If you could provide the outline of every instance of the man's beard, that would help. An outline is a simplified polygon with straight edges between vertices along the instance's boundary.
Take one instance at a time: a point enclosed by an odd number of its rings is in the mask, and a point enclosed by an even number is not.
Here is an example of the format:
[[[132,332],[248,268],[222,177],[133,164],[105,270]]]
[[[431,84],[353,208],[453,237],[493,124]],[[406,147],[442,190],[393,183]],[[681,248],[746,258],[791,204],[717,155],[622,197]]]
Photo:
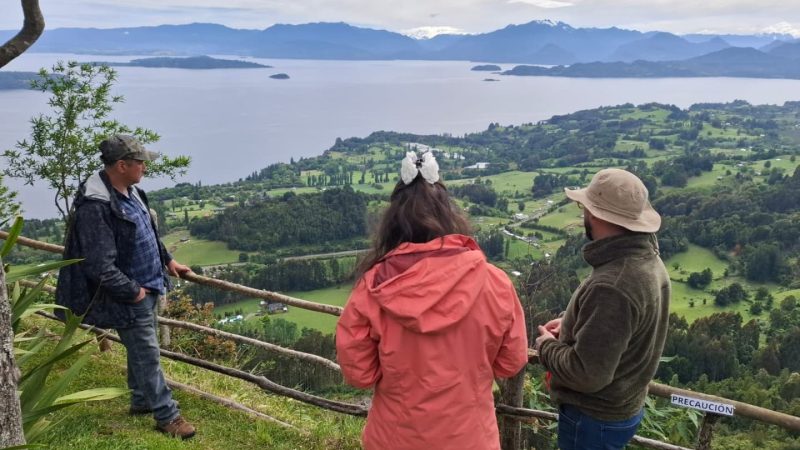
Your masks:
[[[585,236],[586,236],[588,240],[593,241],[592,228],[591,224],[585,212],[584,214],[584,220]]]

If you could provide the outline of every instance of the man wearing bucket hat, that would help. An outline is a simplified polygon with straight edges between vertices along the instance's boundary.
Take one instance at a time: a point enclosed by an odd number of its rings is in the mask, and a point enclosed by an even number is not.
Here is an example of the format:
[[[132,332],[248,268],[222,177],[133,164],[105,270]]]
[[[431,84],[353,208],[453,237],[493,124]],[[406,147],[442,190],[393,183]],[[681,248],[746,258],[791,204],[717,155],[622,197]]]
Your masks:
[[[104,169],[90,176],[80,187],[75,199],[68,223],[64,255],[65,259],[82,258],[81,262],[60,269],[55,301],[79,315],[85,314],[84,322],[98,327],[115,329],[127,351],[127,371],[128,385],[132,392],[130,415],[153,413],[157,429],[167,434],[185,439],[194,436],[195,428],[182,418],[161,370],[154,323],[157,298],[166,292],[169,281],[167,273],[175,276],[191,270],[173,259],[157,236],[155,223],[149,212],[148,202],[144,191],[136,187],[146,171],[146,162],[155,160],[159,155],[146,150],[135,138],[127,135],[114,135],[100,142],[100,151]]]
[[[558,444],[560,449],[622,449],[633,436],[642,418],[647,387],[656,371],[666,338],[671,290],[669,276],[660,258],[655,233],[660,228],[661,218],[649,203],[647,189],[639,178],[629,172],[618,169],[604,169],[595,175],[586,189],[565,190],[566,195],[583,207],[585,232],[590,242],[583,249],[583,257],[592,267],[592,272],[573,295],[563,316],[540,327],[535,346],[541,362],[551,373],[551,396],[559,404]]]

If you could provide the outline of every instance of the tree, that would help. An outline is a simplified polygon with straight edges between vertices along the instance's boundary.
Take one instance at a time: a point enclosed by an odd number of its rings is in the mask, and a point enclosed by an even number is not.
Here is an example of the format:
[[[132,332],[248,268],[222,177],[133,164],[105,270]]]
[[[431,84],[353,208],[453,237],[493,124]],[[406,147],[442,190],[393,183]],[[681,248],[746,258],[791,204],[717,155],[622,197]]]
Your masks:
[[[22,179],[31,185],[40,180],[46,182],[55,192],[55,204],[63,219],[67,219],[71,203],[80,183],[103,166],[97,155],[99,143],[107,136],[118,133],[131,134],[144,144],[156,142],[160,136],[151,130],[140,128],[132,129],[110,117],[114,104],[122,102],[124,97],[111,94],[111,89],[116,78],[116,71],[105,65],[97,66],[70,61],[57,63],[50,74],[46,69],[39,70],[39,78],[32,82],[32,88],[51,93],[49,104],[55,113],[54,117],[41,115],[32,119],[31,141],[23,140],[18,142],[15,150],[6,150],[2,155],[8,159],[8,167],[2,171],[5,175]],[[174,178],[177,174],[183,174],[190,161],[189,157],[179,156],[172,158],[164,156],[148,165],[148,175],[167,175]]]
[[[15,200],[17,193],[13,191],[9,190],[9,188],[3,185],[3,178],[0,174],[0,223],[20,213],[21,209],[19,204]]]
[[[13,336],[11,324],[11,311],[5,283],[5,275],[0,257],[0,412],[0,447],[4,448],[17,445],[25,444],[22,426],[22,419],[19,398],[17,391],[17,384],[19,376],[19,371],[16,365],[13,352]]]
[[[744,253],[743,258],[745,269],[745,275],[748,280],[759,282],[775,281],[780,282],[788,269],[786,263],[779,247],[772,243],[748,247]]]
[[[10,305],[7,298],[3,265],[0,257],[0,412],[0,447],[4,448],[26,444],[22,427],[22,418],[19,399],[17,392],[18,371],[12,349],[13,334],[10,319]],[[19,33],[0,47],[0,67],[3,67],[30,47],[42,33],[45,25],[43,16],[40,9],[38,0],[21,0],[24,17],[23,27]],[[13,204],[14,193],[9,193],[0,183],[0,222],[7,212],[1,209]]]
[[[687,280],[688,285],[695,289],[704,289],[710,284],[712,280],[713,274],[709,267],[700,272],[691,272]]]
[[[21,0],[24,17],[24,21],[23,26],[20,32],[0,47],[0,67],[4,66],[28,49],[40,36],[43,32],[45,27],[44,19],[40,9],[38,0]]]

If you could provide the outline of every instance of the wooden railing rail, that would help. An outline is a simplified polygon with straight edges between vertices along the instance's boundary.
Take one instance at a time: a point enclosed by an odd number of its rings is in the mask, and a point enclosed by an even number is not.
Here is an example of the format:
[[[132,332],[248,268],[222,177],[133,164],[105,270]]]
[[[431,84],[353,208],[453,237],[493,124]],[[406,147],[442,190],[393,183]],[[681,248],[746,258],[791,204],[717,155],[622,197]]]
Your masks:
[[[158,323],[170,326],[194,331],[218,337],[253,346],[286,356],[318,364],[334,371],[340,372],[340,366],[336,363],[320,356],[287,348],[252,338],[193,323],[157,316]],[[44,286],[42,290],[51,294],[55,294],[55,288],[52,286]],[[36,283],[24,280],[20,284],[29,287],[34,287]]]
[[[553,421],[558,421],[558,414],[550,412],[521,408],[517,408],[501,404],[497,404],[496,409],[497,413],[506,416],[513,417],[522,421],[528,421],[525,419],[541,419]],[[687,448],[639,436],[634,436],[632,443],[648,448],[664,450],[692,450]]]
[[[796,432],[800,431],[800,417],[798,417],[730,399],[674,387],[654,382],[650,382],[648,388],[648,393],[655,396],[670,399],[673,394],[715,402],[733,405],[737,416],[744,417],[779,426],[785,429]],[[529,359],[529,364],[538,364],[538,354],[534,349],[529,349],[528,353]]]
[[[263,390],[327,409],[338,412],[358,416],[366,416],[367,408],[363,406],[323,398],[282,386],[262,376],[255,375],[241,370],[228,367],[176,352],[160,349],[161,356],[232,377],[250,382],[258,386]],[[122,342],[114,333],[88,325],[81,324],[81,328],[91,331],[102,336],[106,339],[120,343]],[[54,320],[59,320],[57,316],[39,311],[38,315]]]
[[[265,390],[339,412],[360,416],[366,415],[366,407],[328,400],[281,386],[265,378],[235,369],[222,366],[178,353],[162,350],[163,356],[251,382]],[[794,432],[800,432],[800,418],[734,400],[651,382],[649,386],[649,394],[669,399],[674,394],[734,405],[736,415],[775,425]],[[343,311],[341,307],[316,303],[279,294],[187,272],[181,277],[185,280],[251,296],[280,302],[301,308],[338,316]],[[159,321],[170,326],[179,327],[252,345],[299,359],[320,364],[332,370],[340,371],[339,366],[334,362],[318,356],[296,351],[242,336],[187,322],[159,317]],[[517,417],[535,417],[551,420],[557,420],[557,414],[497,404],[497,413]],[[16,239],[18,244],[54,253],[63,253],[63,247],[26,238],[20,236]],[[653,441],[658,447],[649,445],[646,439],[637,437],[637,443],[650,448],[667,449],[683,449],[674,445]],[[530,348],[528,354],[530,364],[538,364],[538,354]],[[0,230],[0,239],[8,238],[8,233]]]
[[[290,398],[325,409],[354,416],[364,417],[369,413],[366,406],[331,400],[309,394],[282,386],[262,376],[258,376],[253,374],[176,352],[160,349],[161,356],[174,360],[179,361],[224,375],[250,382],[265,391]],[[558,415],[550,412],[521,408],[516,408],[501,404],[495,404],[497,414],[523,420],[527,418],[538,418],[553,421],[558,421]],[[641,446],[658,450],[692,450],[686,448],[635,435],[633,442]],[[122,341],[114,333],[88,325],[81,324],[81,328],[91,331],[108,339],[118,343]],[[39,311],[38,315],[54,320],[59,320],[56,316]]]
[[[209,277],[204,276],[189,272],[181,276],[180,278],[193,282],[249,296],[283,303],[300,308],[337,316],[341,316],[342,308],[337,306],[318,303],[296,298],[273,292],[254,288]],[[53,253],[63,254],[64,250],[63,246],[43,242],[19,236],[16,242],[21,245]],[[10,235],[5,231],[0,231],[0,239],[5,239]]]

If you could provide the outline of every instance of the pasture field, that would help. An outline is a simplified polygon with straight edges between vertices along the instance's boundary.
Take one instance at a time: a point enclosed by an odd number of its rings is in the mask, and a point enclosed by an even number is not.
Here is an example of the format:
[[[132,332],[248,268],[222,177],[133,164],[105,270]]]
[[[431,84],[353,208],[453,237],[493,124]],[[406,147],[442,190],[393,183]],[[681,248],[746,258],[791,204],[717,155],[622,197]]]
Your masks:
[[[271,315],[268,317],[284,319],[296,323],[299,329],[305,327],[317,329],[326,333],[333,333],[335,328],[338,317],[331,315],[307,310],[300,308],[289,306],[289,312]],[[347,284],[342,286],[310,291],[294,292],[286,292],[282,294],[314,302],[340,306],[344,306],[351,291],[351,285]],[[218,306],[214,310],[215,314],[223,315],[227,312],[233,313],[237,310],[241,310],[247,322],[257,320],[261,317],[256,315],[261,299],[253,298],[230,304]]]
[[[673,256],[664,262],[670,272],[673,279],[686,279],[693,272],[700,272],[707,268],[711,269],[714,279],[718,279],[722,277],[726,268],[728,267],[728,263],[720,259],[711,251],[702,247],[693,244],[689,244],[689,249],[685,252],[680,253]],[[676,264],[678,268],[675,268]]]
[[[220,241],[213,241],[191,237],[187,229],[181,229],[163,237],[163,241],[168,250],[176,260],[183,264],[191,266],[196,265],[205,266],[232,263],[238,262],[240,252],[235,250],[228,249],[227,244]]]

